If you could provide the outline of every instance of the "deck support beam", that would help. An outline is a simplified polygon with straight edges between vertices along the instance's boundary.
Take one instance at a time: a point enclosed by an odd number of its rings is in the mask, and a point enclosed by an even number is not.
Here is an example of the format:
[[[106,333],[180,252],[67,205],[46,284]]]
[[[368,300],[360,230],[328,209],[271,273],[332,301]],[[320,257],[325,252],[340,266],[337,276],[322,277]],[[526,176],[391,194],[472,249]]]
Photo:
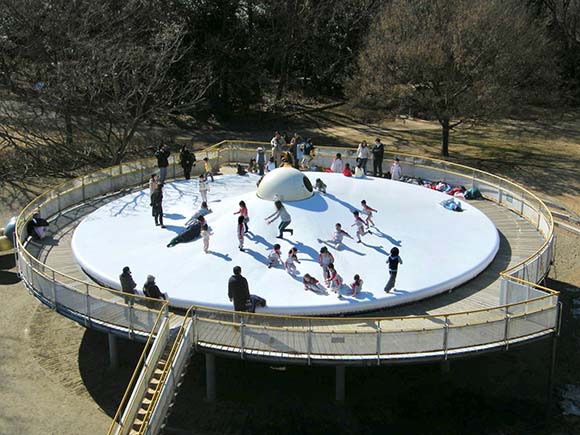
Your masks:
[[[108,339],[109,361],[109,368],[113,370],[117,369],[119,366],[119,357],[118,352],[117,339],[116,335],[112,334],[113,333],[108,333]]]
[[[209,402],[214,402],[216,399],[216,374],[215,355],[210,353],[205,353],[206,377],[206,400]]]
[[[450,361],[448,360],[442,360],[440,364],[441,373],[444,375],[449,375],[450,371]]]
[[[556,333],[554,333],[552,338],[551,347],[551,352],[550,365],[548,375],[548,387],[546,399],[546,418],[550,418],[552,409],[553,394],[554,384],[554,380],[556,367],[557,349],[557,343],[558,337]]]
[[[335,371],[335,400],[338,402],[345,402],[345,373],[346,369],[345,366],[336,366]]]

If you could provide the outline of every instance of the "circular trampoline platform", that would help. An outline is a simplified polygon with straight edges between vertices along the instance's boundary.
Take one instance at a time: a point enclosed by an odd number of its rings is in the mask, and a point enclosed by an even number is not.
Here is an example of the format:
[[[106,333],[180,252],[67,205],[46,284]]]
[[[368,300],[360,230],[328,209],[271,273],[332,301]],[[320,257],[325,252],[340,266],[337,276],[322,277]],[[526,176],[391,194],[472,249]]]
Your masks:
[[[484,213],[462,200],[463,212],[453,212],[441,206],[441,201],[449,199],[448,195],[415,185],[375,178],[356,179],[337,174],[301,172],[313,183],[319,177],[329,186],[326,194],[315,193],[306,199],[284,202],[292,218],[293,237],[287,234],[282,240],[276,238],[278,221],[268,226],[264,219],[275,211],[273,201],[256,196],[257,175],[225,175],[210,183],[209,205],[213,212],[205,217],[213,233],[208,254],[203,253],[201,238],[168,249],[168,242],[185,229],[185,223],[201,204],[197,180],[177,181],[167,184],[164,190],[164,229],[154,226],[148,189],[131,193],[106,204],[83,219],[73,234],[72,249],[77,262],[94,279],[115,289],[120,289],[118,278],[123,266],[130,266],[140,290],[148,274],[154,275],[161,290],[167,293],[171,305],[181,307],[193,305],[232,309],[227,293],[227,282],[234,265],[241,266],[250,286],[250,292],[267,299],[267,307],[260,311],[270,313],[319,315],[370,311],[420,300],[454,288],[478,275],[492,262],[499,248],[499,237],[495,226]],[[343,247],[328,249],[334,256],[336,269],[345,282],[339,293],[305,291],[301,280],[306,272],[323,282],[322,271],[316,260],[323,240],[330,240],[337,222],[356,239],[345,238]],[[267,269],[267,256],[275,243],[280,243],[284,260],[290,248],[298,247],[297,275],[291,275],[281,267]],[[352,210],[360,210],[362,199],[378,211],[373,218],[376,226],[357,244]],[[402,260],[395,289],[388,294],[383,289],[388,279],[387,256],[394,245],[400,249]],[[243,199],[248,206],[250,219],[244,252],[239,251],[236,230],[238,203]],[[364,279],[363,290],[353,297],[348,286],[356,273]]]

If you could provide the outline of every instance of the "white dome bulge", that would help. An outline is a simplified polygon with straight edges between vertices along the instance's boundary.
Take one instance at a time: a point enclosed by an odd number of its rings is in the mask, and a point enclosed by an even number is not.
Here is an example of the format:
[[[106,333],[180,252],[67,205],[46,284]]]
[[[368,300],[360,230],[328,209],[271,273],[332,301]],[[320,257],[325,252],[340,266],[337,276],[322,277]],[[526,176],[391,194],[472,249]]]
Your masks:
[[[288,167],[280,167],[266,174],[262,180],[256,192],[258,197],[265,200],[273,200],[278,199],[282,201],[297,201],[309,198],[313,195],[313,189],[311,181],[301,172],[294,168]]]

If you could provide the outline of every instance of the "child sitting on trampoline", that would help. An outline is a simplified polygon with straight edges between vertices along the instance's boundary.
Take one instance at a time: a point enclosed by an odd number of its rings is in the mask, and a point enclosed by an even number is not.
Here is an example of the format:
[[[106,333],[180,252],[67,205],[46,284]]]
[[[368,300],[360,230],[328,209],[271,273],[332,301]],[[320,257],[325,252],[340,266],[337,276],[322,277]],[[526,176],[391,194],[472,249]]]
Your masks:
[[[350,285],[351,291],[352,289],[352,294],[353,296],[362,291],[363,283],[363,281],[358,274],[356,274],[353,281]]]
[[[298,249],[294,247],[288,252],[288,256],[287,259],[285,263],[285,267],[286,271],[292,275],[296,274],[297,270],[295,263],[301,264],[297,257],[297,255]]]
[[[268,258],[268,268],[270,268],[274,265],[275,266],[281,264],[281,247],[279,244],[275,244],[273,247],[272,251],[269,253]]]

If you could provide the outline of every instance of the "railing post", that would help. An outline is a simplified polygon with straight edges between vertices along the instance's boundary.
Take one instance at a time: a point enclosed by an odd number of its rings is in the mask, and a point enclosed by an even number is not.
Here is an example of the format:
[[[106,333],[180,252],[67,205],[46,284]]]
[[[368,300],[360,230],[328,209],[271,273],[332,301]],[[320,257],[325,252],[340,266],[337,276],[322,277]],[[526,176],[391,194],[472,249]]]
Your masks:
[[[449,325],[449,319],[447,315],[446,315],[444,319],[444,334],[443,341],[444,359],[447,360],[448,356],[448,345]]]
[[[506,307],[505,321],[504,334],[505,350],[507,351],[509,348],[509,332],[510,316],[508,311],[510,307]]]
[[[81,189],[83,202],[85,202],[86,198],[85,185],[85,179],[84,175],[81,179]]]
[[[380,324],[380,320],[376,320],[376,349],[377,361],[377,365],[381,365],[381,336],[382,330]]]
[[[85,326],[89,327],[90,321],[90,316],[91,318],[90,311],[90,304],[89,291],[89,287],[88,283],[85,283],[85,297],[86,307]]]
[[[192,336],[193,342],[194,351],[197,351],[198,342],[199,338],[198,333],[198,318],[197,311],[193,309],[192,314],[192,320],[193,332]]]
[[[128,300],[129,320],[129,339],[133,339],[135,335],[134,330],[134,319],[135,315],[134,310],[134,298],[129,298]]]
[[[312,343],[312,322],[310,318],[308,321],[308,325],[307,346],[307,362],[309,366],[311,363]]]
[[[240,347],[241,359],[244,359],[244,348],[245,342],[244,344],[245,335],[244,337],[245,331],[245,326],[244,317],[240,315]]]
[[[55,271],[53,270],[51,270],[51,280],[53,291],[54,299],[53,304],[53,308],[52,306],[53,311],[56,311],[58,302],[57,301],[56,281],[55,276]]]
[[[216,372],[215,365],[215,355],[209,353],[205,353],[206,371],[206,399],[209,403],[215,401],[216,397],[216,387],[215,376]]]

